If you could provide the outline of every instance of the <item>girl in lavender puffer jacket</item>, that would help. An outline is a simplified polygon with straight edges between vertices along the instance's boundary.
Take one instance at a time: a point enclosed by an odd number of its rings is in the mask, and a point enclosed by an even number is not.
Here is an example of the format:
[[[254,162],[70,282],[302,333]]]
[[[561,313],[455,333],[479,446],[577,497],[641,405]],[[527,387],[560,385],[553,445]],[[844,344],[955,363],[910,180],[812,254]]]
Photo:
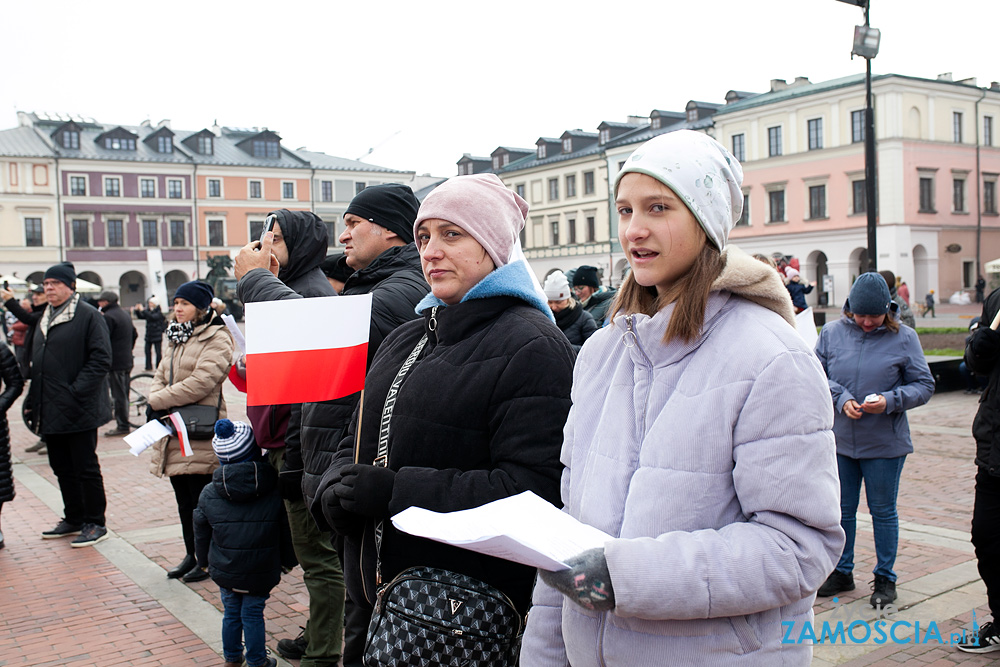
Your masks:
[[[582,351],[575,367],[571,410],[564,432],[562,494],[565,512],[613,536],[605,545],[570,558],[568,571],[541,573],[520,654],[521,666],[748,665],[807,665],[812,657],[809,643],[784,643],[786,632],[795,639],[812,619],[813,594],[833,568],[842,548],[832,406],[822,368],[794,329],[791,301],[776,272],[725,243],[742,207],[742,167],[722,146],[704,134],[680,130],[658,136],[632,153],[615,182],[621,242],[632,268],[616,300],[610,325],[596,332]]]

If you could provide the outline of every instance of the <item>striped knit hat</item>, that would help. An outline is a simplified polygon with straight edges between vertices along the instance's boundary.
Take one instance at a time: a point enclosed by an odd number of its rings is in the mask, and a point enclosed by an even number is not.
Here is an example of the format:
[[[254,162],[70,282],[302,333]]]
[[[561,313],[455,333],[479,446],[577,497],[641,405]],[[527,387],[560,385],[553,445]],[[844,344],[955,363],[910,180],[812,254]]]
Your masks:
[[[219,419],[215,425],[215,435],[212,442],[212,446],[220,461],[223,465],[245,461],[253,458],[260,452],[256,444],[251,426],[245,422],[239,421],[234,422],[228,419]]]

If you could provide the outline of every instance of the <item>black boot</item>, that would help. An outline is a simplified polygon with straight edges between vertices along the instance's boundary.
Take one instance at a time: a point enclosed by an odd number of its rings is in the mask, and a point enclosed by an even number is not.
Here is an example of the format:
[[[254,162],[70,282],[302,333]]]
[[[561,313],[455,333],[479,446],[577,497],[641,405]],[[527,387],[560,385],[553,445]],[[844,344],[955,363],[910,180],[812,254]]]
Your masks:
[[[896,583],[881,575],[875,575],[874,581],[872,585],[873,592],[870,598],[870,605],[874,608],[883,608],[887,605],[896,600],[897,596],[896,589]]]
[[[195,556],[191,554],[187,554],[183,560],[176,566],[167,572],[167,578],[173,579],[182,577],[194,568],[197,564]]]
[[[181,581],[188,583],[202,581],[208,579],[210,575],[204,568],[199,567],[195,567],[182,577]]]

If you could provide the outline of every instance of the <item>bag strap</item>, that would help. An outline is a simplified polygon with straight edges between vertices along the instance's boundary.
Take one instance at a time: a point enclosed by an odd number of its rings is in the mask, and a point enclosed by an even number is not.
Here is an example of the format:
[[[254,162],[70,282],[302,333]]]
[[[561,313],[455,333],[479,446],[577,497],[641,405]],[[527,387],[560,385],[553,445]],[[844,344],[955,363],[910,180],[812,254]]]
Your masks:
[[[414,364],[428,342],[428,336],[425,332],[400,368],[388,391],[381,418],[377,455],[372,464],[377,467],[387,467],[388,443],[391,419],[398,393],[403,380]],[[379,520],[375,526],[376,558],[376,584],[380,585],[382,581],[381,572],[381,547],[383,531],[383,521]],[[430,317],[429,328],[433,331],[436,327],[436,312],[439,307],[435,306]],[[359,412],[359,426],[361,421],[361,413]]]
[[[172,386],[174,382],[174,360],[177,349],[176,345],[171,348],[170,371],[170,375],[168,385]],[[220,384],[219,391],[219,395],[216,407],[217,413],[221,410],[222,397],[223,391]]]

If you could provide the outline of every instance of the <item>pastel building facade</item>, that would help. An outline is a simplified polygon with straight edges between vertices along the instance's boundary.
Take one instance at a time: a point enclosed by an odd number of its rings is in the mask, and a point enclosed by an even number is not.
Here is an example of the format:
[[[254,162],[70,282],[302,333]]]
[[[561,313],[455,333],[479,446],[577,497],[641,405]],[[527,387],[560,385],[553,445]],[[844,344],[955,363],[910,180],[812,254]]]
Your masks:
[[[212,127],[193,132],[172,130],[169,121],[128,126],[112,126],[81,118],[43,116],[20,112],[19,127],[0,132],[0,263],[3,271],[37,283],[46,267],[63,259],[73,262],[80,277],[120,292],[122,303],[129,306],[157,294],[164,302],[182,282],[207,275],[206,258],[220,254],[233,255],[250,240],[258,237],[267,213],[275,209],[314,210],[330,228],[332,249],[342,228],[342,212],[360,189],[380,182],[410,182],[415,174],[309,151],[292,151],[282,146],[280,136],[271,130]]]

